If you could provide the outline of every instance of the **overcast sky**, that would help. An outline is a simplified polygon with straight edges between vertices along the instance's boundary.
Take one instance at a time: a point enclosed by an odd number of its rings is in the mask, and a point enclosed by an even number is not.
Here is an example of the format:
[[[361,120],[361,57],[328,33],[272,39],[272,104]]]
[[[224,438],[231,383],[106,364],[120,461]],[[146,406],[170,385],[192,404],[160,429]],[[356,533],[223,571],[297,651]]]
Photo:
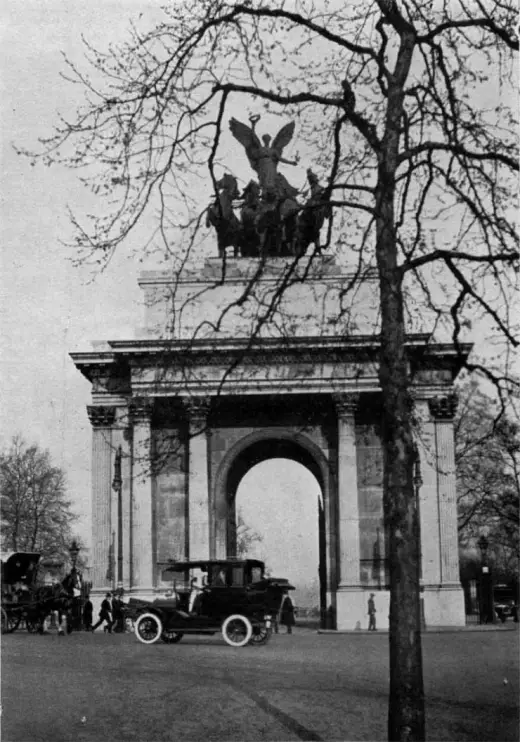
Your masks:
[[[81,33],[101,48],[125,35],[125,17],[137,19],[141,13],[150,14],[153,3],[62,0],[9,0],[3,3],[1,36],[2,158],[1,174],[2,310],[0,387],[2,418],[0,445],[4,448],[18,432],[28,441],[49,449],[55,464],[66,470],[70,497],[80,518],[77,531],[88,543],[90,539],[90,480],[91,428],[84,407],[89,403],[90,385],[77,371],[68,355],[71,351],[88,349],[92,340],[131,337],[141,322],[137,277],[140,270],[154,266],[139,263],[132,251],[120,252],[103,274],[72,266],[71,256],[61,243],[71,235],[66,206],[86,198],[74,172],[59,168],[31,167],[29,160],[16,154],[11,145],[29,149],[37,148],[37,139],[50,134],[58,112],[72,112],[82,93],[59,77],[64,68],[62,53],[81,63]],[[314,576],[317,570],[317,482],[298,464],[279,462],[259,466],[244,480],[238,496],[246,518],[265,537],[261,547],[275,572],[301,582],[305,573]],[[289,533],[280,516],[283,511],[292,510],[293,529]]]

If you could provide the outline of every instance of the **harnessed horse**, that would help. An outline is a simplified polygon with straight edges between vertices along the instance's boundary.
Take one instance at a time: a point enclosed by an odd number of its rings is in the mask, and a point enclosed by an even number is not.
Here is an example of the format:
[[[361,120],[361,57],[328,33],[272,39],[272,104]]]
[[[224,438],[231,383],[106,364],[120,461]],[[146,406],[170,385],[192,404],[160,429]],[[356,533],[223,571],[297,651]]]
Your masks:
[[[74,598],[78,595],[81,588],[81,574],[73,569],[60,583],[50,586],[43,586],[36,589],[35,596],[36,605],[31,612],[31,619],[38,624],[38,631],[43,634],[48,628],[48,619],[52,614],[56,618],[58,629],[58,634],[70,633],[72,629],[71,620],[71,610]]]

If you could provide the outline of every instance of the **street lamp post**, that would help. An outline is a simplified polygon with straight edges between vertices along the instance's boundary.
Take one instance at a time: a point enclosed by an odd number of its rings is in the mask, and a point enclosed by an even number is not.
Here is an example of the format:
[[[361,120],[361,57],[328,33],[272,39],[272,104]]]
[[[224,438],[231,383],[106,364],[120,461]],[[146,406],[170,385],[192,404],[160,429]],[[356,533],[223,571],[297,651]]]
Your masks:
[[[421,468],[420,455],[417,446],[415,446],[414,474],[413,479],[416,502],[417,518],[419,526],[419,576],[421,584],[420,585],[420,613],[421,631],[426,629],[424,602],[424,587],[422,584],[422,536],[420,530],[420,489],[423,483]]]
[[[74,539],[69,547],[69,552],[71,560],[71,575],[73,583],[73,590],[78,589],[78,583],[76,569],[77,560],[80,550],[76,540]],[[79,601],[78,593],[74,592],[71,608],[71,617],[72,623],[71,628],[77,628],[81,626],[81,604]]]
[[[480,623],[494,623],[493,597],[492,576],[488,558],[488,554],[489,542],[485,534],[482,534],[477,543],[481,554],[481,569],[480,592]]]

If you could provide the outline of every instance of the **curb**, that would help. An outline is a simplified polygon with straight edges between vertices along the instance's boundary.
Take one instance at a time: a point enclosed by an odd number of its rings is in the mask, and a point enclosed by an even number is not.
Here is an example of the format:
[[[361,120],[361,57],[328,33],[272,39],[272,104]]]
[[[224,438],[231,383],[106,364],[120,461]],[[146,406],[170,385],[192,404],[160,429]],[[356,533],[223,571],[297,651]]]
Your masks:
[[[518,624],[512,626],[496,625],[483,625],[458,627],[454,626],[446,626],[430,627],[421,630],[421,634],[438,633],[467,633],[490,632],[510,632],[518,630]],[[358,635],[389,634],[389,629],[379,629],[375,632],[366,630],[356,629],[337,630],[329,629],[318,629],[315,633],[326,635],[337,635],[341,634]]]

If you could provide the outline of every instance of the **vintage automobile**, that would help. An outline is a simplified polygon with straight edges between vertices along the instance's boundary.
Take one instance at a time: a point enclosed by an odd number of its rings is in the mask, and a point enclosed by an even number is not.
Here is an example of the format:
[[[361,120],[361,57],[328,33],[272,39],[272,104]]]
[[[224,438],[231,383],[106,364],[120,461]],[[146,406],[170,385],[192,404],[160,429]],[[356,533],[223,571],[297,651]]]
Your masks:
[[[512,586],[505,584],[497,584],[493,589],[494,608],[498,620],[500,620],[503,624],[510,616],[516,622],[518,622],[518,607],[517,592]]]
[[[186,634],[214,634],[221,631],[227,644],[236,647],[265,644],[271,636],[272,623],[279,609],[285,593],[295,588],[286,580],[265,577],[265,565],[260,559],[235,559],[176,562],[170,563],[164,571],[172,577],[171,596],[156,599],[152,602],[139,601],[136,606],[135,621],[135,634],[142,643],[151,644],[161,639],[164,643],[177,643]],[[197,572],[199,576],[199,585],[193,584]]]

